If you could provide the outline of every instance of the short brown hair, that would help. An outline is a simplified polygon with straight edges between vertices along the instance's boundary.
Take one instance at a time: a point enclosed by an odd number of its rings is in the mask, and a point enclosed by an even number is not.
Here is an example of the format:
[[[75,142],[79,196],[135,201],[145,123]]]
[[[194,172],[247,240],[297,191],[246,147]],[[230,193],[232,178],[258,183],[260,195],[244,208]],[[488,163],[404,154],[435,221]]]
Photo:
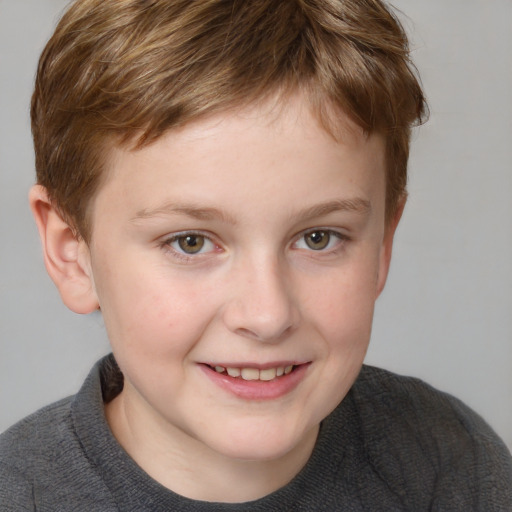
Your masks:
[[[87,240],[91,236],[87,209],[100,183],[109,146],[129,144],[138,148],[151,143],[167,131],[202,116],[257,101],[271,94],[286,94],[298,90],[305,92],[324,127],[329,131],[340,109],[368,133],[377,131],[385,135],[387,147],[386,216],[391,216],[405,193],[411,125],[422,120],[426,110],[425,100],[409,56],[408,42],[402,26],[393,13],[379,0],[77,0],[66,11],[40,58],[31,110],[38,182],[47,189],[51,199],[66,219]]]

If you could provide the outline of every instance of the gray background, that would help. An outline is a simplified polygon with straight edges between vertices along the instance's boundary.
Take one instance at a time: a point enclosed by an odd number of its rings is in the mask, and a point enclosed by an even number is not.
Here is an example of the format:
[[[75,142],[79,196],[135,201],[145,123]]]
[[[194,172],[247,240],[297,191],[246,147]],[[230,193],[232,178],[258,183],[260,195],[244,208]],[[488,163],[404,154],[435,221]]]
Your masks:
[[[408,15],[402,19],[412,38],[413,56],[420,70],[432,112],[430,122],[415,134],[410,165],[410,200],[397,235],[393,263],[387,288],[378,302],[373,336],[367,361],[401,373],[418,376],[458,396],[486,418],[512,448],[512,30],[512,2],[508,0],[397,0],[394,4]],[[65,1],[61,0],[0,0],[0,411],[0,431],[38,407],[76,391],[94,361],[109,350],[100,315],[83,317],[65,309],[44,270],[37,235],[27,204],[27,192],[34,179],[28,107],[36,61]]]

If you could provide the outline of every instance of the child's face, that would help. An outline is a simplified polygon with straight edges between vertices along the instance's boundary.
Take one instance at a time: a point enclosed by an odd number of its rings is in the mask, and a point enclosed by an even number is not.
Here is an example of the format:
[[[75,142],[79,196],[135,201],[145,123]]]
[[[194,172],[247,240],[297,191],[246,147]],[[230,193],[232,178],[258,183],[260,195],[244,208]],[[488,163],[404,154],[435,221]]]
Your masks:
[[[154,438],[165,439],[178,450],[200,449],[244,459],[275,459],[306,446],[310,450],[321,421],[344,397],[360,370],[369,341],[374,303],[386,279],[392,234],[384,225],[385,198],[384,143],[380,136],[366,137],[347,120],[342,143],[337,143],[320,128],[301,100],[294,100],[280,112],[271,112],[267,106],[215,117],[187,125],[139,151],[115,150],[108,178],[94,201],[90,265],[94,286],[115,355],[125,377],[125,387],[118,399],[132,428],[142,433],[141,444]]]

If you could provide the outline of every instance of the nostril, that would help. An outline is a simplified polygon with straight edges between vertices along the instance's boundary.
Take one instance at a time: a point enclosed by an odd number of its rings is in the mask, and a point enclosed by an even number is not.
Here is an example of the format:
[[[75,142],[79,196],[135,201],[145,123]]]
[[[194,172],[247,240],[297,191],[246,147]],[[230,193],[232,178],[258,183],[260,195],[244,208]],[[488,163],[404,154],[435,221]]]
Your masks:
[[[293,330],[293,326],[289,325],[283,330],[279,329],[271,328],[267,330],[262,328],[253,330],[246,328],[239,328],[235,330],[235,333],[243,337],[266,342],[279,341],[288,336]]]
[[[253,338],[258,338],[258,337],[255,333],[248,329],[244,328],[239,328],[234,332],[239,335],[244,337]]]

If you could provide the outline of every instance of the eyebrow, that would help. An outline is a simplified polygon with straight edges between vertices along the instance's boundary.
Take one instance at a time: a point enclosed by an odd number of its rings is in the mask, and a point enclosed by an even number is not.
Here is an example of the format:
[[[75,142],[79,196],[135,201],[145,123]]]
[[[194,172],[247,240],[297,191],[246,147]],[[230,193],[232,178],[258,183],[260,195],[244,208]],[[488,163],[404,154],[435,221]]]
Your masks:
[[[139,210],[131,220],[136,221],[140,219],[147,219],[160,216],[177,215],[187,216],[199,220],[221,220],[232,224],[236,224],[236,220],[231,216],[225,212],[216,208],[210,207],[200,207],[193,204],[182,204],[171,202],[169,202],[153,209],[145,209]]]
[[[371,211],[371,202],[362,198],[354,198],[352,199],[334,200],[318,204],[300,211],[297,217],[302,220],[306,220],[327,215],[338,211],[354,213],[363,216],[367,216]]]
[[[153,209],[140,209],[130,221],[136,221],[142,219],[148,219],[160,216],[175,215],[187,216],[199,220],[220,220],[234,225],[237,223],[235,218],[224,211],[213,207],[200,207],[193,204],[182,204],[170,202]],[[371,212],[371,204],[368,200],[361,198],[332,200],[309,207],[302,210],[295,216],[298,220],[302,221],[328,215],[328,214],[340,211],[353,213],[364,216]]]

